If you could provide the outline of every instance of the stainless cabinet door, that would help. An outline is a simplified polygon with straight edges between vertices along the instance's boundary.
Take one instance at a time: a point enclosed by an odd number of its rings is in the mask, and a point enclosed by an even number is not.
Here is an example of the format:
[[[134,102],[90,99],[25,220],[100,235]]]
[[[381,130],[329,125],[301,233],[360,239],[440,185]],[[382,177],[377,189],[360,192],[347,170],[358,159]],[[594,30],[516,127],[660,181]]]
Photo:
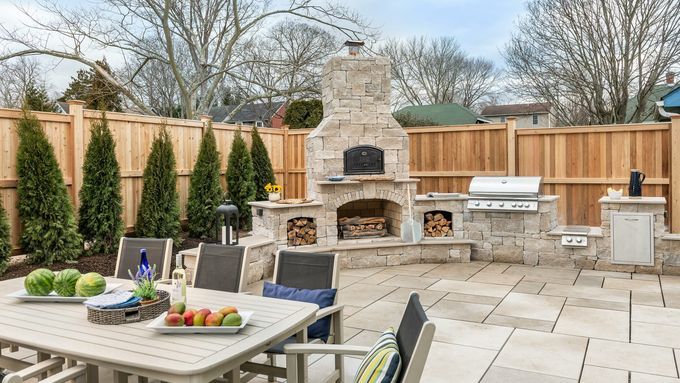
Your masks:
[[[611,214],[612,260],[612,264],[653,265],[654,261],[653,214],[649,213],[622,213],[616,212]]]

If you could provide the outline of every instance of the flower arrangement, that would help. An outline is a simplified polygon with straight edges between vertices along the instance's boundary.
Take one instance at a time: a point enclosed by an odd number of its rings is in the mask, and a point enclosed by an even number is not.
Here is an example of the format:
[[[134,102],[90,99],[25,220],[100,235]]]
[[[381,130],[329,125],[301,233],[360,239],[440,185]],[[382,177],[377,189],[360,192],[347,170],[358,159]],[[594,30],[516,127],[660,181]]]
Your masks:
[[[133,291],[133,295],[140,298],[144,301],[152,301],[158,299],[156,276],[156,265],[151,266],[153,267],[147,268],[138,266],[138,271],[134,276],[128,268],[128,273],[135,285],[135,289]]]
[[[283,188],[281,185],[269,183],[263,187],[268,194],[268,197],[269,201],[274,202],[280,200]]]
[[[281,185],[268,183],[264,188],[267,193],[278,193],[282,192],[283,188]]]

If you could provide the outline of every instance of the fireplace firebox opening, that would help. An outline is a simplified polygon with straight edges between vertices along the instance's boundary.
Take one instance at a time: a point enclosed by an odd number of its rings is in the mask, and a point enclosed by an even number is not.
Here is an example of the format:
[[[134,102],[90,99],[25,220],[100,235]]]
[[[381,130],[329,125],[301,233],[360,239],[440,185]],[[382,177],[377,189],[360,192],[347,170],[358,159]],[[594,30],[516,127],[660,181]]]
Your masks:
[[[363,199],[349,202],[339,207],[337,211],[338,223],[338,235],[340,239],[374,238],[388,236],[400,236],[400,228],[402,212],[402,207],[398,204],[388,200],[376,199]]]

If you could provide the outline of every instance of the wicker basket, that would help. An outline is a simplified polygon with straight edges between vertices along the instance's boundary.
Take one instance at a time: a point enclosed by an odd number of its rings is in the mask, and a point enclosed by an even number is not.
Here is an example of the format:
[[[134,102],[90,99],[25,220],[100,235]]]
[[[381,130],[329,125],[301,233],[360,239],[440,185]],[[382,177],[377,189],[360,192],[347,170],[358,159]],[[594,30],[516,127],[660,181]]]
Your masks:
[[[90,322],[101,325],[115,325],[138,322],[156,318],[169,309],[170,305],[170,296],[168,292],[162,290],[158,290],[159,299],[155,303],[122,309],[102,309],[87,307],[88,314],[87,318]]]

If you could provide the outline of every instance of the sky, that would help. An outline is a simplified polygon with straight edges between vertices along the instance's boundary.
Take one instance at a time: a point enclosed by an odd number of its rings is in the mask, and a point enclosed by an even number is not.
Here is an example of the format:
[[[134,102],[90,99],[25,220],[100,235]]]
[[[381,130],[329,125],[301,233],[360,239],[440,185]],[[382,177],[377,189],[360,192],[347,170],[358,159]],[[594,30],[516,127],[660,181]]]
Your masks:
[[[433,37],[452,36],[456,38],[463,49],[472,56],[479,56],[491,59],[500,67],[504,66],[500,51],[510,38],[515,22],[524,10],[525,0],[342,0],[341,3],[355,10],[374,26],[380,30],[381,38],[405,38],[424,35]],[[45,62],[48,66],[47,81],[52,92],[63,91],[81,64],[50,59]],[[7,25],[17,25],[21,20],[21,13],[14,7],[15,3],[30,5],[32,0],[0,0],[0,23]],[[107,54],[107,58],[114,67],[118,64],[116,55]],[[66,4],[74,4],[79,0],[62,0]]]

